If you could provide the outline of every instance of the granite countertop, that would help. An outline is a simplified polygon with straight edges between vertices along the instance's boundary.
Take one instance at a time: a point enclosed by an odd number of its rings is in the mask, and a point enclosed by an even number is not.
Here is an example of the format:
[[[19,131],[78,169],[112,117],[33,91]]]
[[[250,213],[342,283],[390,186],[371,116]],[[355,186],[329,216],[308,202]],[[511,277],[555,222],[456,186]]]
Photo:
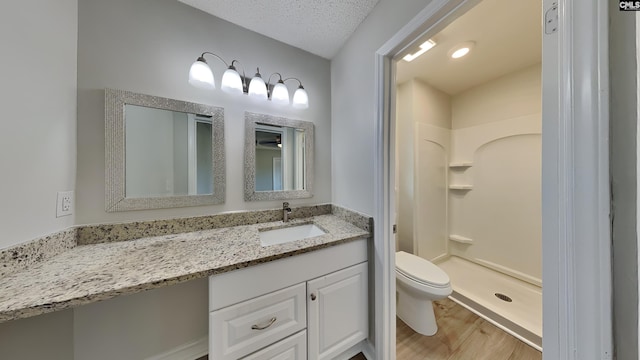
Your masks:
[[[78,246],[42,262],[34,264],[25,269],[5,276],[0,283],[0,322],[28,317],[69,308],[115,297],[179,283],[311,251],[363,237],[370,237],[369,233],[334,215],[321,215],[312,217],[291,220],[287,225],[312,222],[327,232],[323,235],[289,243],[264,247],[260,245],[258,230],[284,226],[282,221],[255,224],[144,238],[134,240]]]

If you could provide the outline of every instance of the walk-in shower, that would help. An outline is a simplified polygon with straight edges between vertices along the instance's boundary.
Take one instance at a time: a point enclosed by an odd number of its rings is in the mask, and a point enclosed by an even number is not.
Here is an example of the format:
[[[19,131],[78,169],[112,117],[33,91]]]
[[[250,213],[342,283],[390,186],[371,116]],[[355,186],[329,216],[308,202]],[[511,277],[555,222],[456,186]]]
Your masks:
[[[541,196],[541,145],[540,64],[535,64],[454,95],[448,95],[419,80],[413,80],[398,87],[398,106],[403,106],[409,92],[414,103],[412,116],[398,110],[398,187],[400,232],[398,250],[411,252],[435,263],[449,275],[454,292],[451,298],[537,348],[541,347],[542,325]],[[399,138],[409,134],[413,141],[403,142]],[[402,218],[407,214],[412,217],[412,225]],[[407,132],[405,121],[410,121],[412,133]],[[416,106],[424,106],[424,111],[415,111]],[[402,158],[403,152],[412,154]]]

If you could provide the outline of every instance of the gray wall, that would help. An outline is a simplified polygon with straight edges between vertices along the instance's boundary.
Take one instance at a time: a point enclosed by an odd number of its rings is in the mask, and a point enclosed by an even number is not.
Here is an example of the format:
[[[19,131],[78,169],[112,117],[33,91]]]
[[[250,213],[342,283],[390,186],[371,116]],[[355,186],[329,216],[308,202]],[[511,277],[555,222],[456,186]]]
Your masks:
[[[0,171],[2,175],[0,196],[3,200],[0,210],[0,250],[74,225],[74,216],[56,218],[56,191],[74,190],[76,166],[76,70],[77,48],[77,0],[33,0],[29,1],[0,1],[0,105],[2,112],[0,119]],[[34,318],[0,324],[0,359],[38,359],[67,360],[73,357],[73,311],[62,311]]]
[[[195,341],[208,335],[208,292],[207,279],[199,279],[190,282],[117,298],[80,307],[74,310],[74,360],[144,359]]]
[[[0,190],[0,250],[74,225],[74,215],[56,219],[56,192],[74,190],[76,166],[76,112],[77,0],[32,0],[28,1],[0,1],[0,107],[2,111],[0,118],[0,171],[2,175]]]
[[[638,69],[636,61],[636,29],[634,12],[619,12],[616,2],[610,2],[610,108],[610,161],[612,185],[613,211],[613,222],[612,226],[613,236],[612,262],[613,266],[614,345],[617,359],[638,359],[638,248],[636,224],[637,220],[637,160],[636,156],[637,142],[637,89],[636,76]]]
[[[365,19],[331,62],[332,136],[332,202],[366,214],[374,214],[374,138],[376,98],[374,92],[374,78],[375,52],[401,28],[405,25],[431,1],[423,0],[405,0],[400,4],[395,0],[380,0],[369,16]]]
[[[23,360],[41,359],[56,360],[68,360],[73,359],[73,310],[66,310],[29,318],[0,324],[0,359]]]
[[[331,201],[331,178],[330,61],[239,27],[173,0],[79,0],[78,51],[78,127],[77,224],[99,223],[205,215],[226,211],[280,207],[282,202],[244,202],[243,183],[244,111],[250,111],[310,121],[315,124],[316,147],[315,170],[316,185],[314,198],[291,201],[292,205],[323,203]],[[226,203],[222,205],[115,213],[105,213],[104,207],[104,91],[106,87],[119,89],[224,107],[227,172]],[[191,87],[187,81],[189,67],[203,51],[212,51],[229,61],[237,58],[250,76],[258,65],[264,77],[278,70],[285,76],[295,76],[301,79],[310,97],[310,107],[306,110],[297,110],[290,107],[281,108],[269,103],[257,103],[245,96],[230,96],[219,90],[207,91]],[[225,66],[212,57],[209,62],[214,72],[218,89]],[[287,83],[291,94],[295,89],[295,83]]]

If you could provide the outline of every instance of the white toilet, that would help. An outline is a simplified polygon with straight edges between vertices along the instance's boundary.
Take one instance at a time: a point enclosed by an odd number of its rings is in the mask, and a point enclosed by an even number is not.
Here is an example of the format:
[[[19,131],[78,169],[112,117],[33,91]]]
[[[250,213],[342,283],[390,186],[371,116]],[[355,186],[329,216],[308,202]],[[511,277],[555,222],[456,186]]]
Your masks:
[[[437,326],[433,308],[432,301],[442,299],[451,294],[452,290],[449,277],[442,269],[427,260],[399,250],[396,254],[396,280],[397,296],[396,312],[398,317],[414,330],[422,335],[433,336],[437,331]]]

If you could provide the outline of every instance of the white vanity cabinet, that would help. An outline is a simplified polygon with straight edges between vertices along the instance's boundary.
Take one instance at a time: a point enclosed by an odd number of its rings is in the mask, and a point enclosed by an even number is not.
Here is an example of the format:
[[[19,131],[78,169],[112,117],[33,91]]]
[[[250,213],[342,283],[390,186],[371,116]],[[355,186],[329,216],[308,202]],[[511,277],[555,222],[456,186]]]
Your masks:
[[[254,360],[274,359],[281,360],[313,360],[342,358],[344,353],[367,338],[368,330],[368,280],[367,239],[359,239],[350,242],[213,276],[209,280],[209,358],[219,360],[249,359]]]

